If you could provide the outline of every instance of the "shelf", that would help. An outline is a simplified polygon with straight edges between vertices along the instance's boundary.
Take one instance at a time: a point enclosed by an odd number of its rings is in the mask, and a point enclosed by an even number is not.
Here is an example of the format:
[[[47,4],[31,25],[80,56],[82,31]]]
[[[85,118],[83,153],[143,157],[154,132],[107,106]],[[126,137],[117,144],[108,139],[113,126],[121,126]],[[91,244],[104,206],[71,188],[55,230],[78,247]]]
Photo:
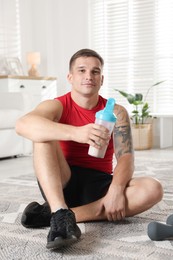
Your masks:
[[[55,80],[58,78],[54,77],[46,77],[48,76],[44,77],[39,77],[41,76],[37,77],[24,76],[14,75],[0,75],[0,79],[7,79],[5,78],[9,79],[7,78],[12,79],[21,79],[36,80]]]

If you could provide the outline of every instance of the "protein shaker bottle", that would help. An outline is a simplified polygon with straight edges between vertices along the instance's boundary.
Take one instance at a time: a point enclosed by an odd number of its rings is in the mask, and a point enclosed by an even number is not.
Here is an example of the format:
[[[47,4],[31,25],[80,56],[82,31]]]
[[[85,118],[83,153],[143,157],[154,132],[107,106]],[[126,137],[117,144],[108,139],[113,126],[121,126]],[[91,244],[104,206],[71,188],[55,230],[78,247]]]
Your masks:
[[[95,116],[95,122],[96,124],[105,126],[105,127],[109,130],[110,136],[112,132],[117,119],[115,115],[114,114],[115,99],[111,98],[110,97],[107,101],[106,105],[104,109],[97,112]],[[96,147],[90,146],[89,149],[88,154],[92,156],[100,158],[104,158],[107,148],[108,144],[106,145],[105,143],[105,147],[104,145],[101,149],[94,148]]]

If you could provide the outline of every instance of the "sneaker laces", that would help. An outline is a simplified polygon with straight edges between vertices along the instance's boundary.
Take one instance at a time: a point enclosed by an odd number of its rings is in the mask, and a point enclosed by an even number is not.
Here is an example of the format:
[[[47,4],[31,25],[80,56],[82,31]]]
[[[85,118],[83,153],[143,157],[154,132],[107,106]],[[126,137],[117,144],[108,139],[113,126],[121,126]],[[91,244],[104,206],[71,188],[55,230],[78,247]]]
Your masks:
[[[75,223],[75,219],[72,212],[69,210],[65,209],[61,209],[56,212],[52,214],[51,224],[52,230],[59,233],[64,237],[66,237],[66,234],[70,232],[74,233],[75,228],[74,223]]]

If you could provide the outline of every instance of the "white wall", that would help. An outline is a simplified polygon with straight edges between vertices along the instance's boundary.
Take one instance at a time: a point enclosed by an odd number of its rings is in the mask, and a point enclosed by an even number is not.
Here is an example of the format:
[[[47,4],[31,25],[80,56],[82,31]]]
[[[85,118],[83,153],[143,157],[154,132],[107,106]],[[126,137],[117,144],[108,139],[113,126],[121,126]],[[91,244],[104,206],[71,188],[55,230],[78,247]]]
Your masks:
[[[66,78],[68,71],[68,62],[73,53],[82,48],[88,47],[88,0],[23,0],[19,0],[20,6],[20,18],[21,28],[22,62],[26,74],[28,68],[26,62],[26,53],[30,51],[37,51],[41,52],[41,64],[39,68],[41,76],[53,76],[57,77],[58,90],[58,94],[63,94],[70,88],[67,82]]]

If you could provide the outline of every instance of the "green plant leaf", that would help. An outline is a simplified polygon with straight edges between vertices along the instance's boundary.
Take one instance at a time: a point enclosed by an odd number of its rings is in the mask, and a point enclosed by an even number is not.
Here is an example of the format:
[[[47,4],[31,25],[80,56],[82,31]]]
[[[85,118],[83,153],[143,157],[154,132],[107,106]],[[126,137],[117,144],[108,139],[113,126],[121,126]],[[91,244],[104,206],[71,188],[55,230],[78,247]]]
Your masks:
[[[140,93],[136,93],[135,96],[135,101],[142,101],[143,97],[144,96]]]
[[[149,87],[145,96],[144,101],[145,102],[149,92],[151,89],[152,88],[157,85],[158,85],[162,83],[166,81],[164,80],[165,81],[160,81],[156,83]]]
[[[156,83],[149,87],[145,96],[143,100],[143,96],[141,93],[137,93],[134,95],[128,93],[117,89],[114,90],[117,91],[121,94],[121,95],[125,97],[130,104],[134,105],[134,109],[136,109],[132,111],[132,118],[134,119],[134,123],[137,124],[141,123],[143,124],[145,119],[146,119],[153,116],[150,115],[149,107],[148,103],[146,101],[147,96],[149,92],[153,87],[162,83],[166,81],[164,80],[165,81],[160,81]]]
[[[145,118],[149,117],[149,112],[146,112],[142,113],[141,117],[143,118],[147,117]]]
[[[147,111],[149,108],[148,102],[147,104],[146,102],[143,106],[142,111],[143,112]]]
[[[133,110],[132,113],[135,114],[139,114],[139,111],[135,110]]]
[[[131,104],[133,104],[134,100],[135,100],[135,96],[131,94],[129,94],[126,92],[116,89],[114,90],[117,91],[123,96],[126,97],[127,101]]]
[[[153,85],[152,86],[152,87],[160,84],[164,82],[165,82],[165,80],[163,81],[158,82]]]
[[[135,97],[133,95],[129,94],[128,93],[127,99],[130,104],[133,104],[135,100]]]
[[[144,103],[141,101],[135,100],[133,103],[135,106],[142,105]]]

